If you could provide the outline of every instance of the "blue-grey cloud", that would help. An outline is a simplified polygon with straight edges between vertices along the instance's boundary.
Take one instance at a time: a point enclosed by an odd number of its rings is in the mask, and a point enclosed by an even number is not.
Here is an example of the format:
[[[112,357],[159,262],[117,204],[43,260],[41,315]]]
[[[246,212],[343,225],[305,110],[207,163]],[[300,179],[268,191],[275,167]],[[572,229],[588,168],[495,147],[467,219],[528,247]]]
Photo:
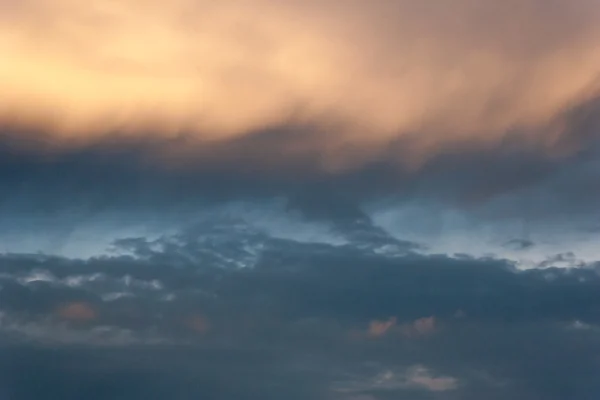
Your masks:
[[[274,238],[240,223],[212,219],[199,226],[157,239],[135,238],[115,242],[115,255],[84,260],[38,255],[2,255],[0,262],[0,353],[0,381],[4,391],[14,397],[26,399],[39,397],[40,390],[59,398],[138,396],[188,398],[198,396],[226,398],[367,398],[383,399],[400,396],[447,399],[494,398],[592,398],[600,393],[595,377],[600,367],[595,354],[600,345],[600,274],[593,264],[569,271],[559,267],[518,272],[512,263],[501,259],[423,255],[401,246],[395,253],[378,253],[376,243],[371,246],[312,244]],[[387,323],[385,328],[374,331],[376,322]],[[22,377],[35,372],[28,381]]]

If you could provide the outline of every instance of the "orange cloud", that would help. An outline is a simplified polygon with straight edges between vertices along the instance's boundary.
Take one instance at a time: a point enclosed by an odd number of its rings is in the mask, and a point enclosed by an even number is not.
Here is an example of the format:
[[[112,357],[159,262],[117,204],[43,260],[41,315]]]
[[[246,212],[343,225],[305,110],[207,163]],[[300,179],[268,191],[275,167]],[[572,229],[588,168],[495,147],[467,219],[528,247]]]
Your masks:
[[[377,321],[377,320],[370,322],[368,330],[368,336],[375,338],[383,336],[393,327],[396,325],[397,321],[396,317],[393,317],[386,321]]]
[[[557,136],[550,128],[566,109],[596,93],[600,71],[600,5],[584,0],[550,3],[540,0],[476,1],[386,0],[236,0],[221,2],[202,0],[89,0],[0,0],[0,53],[4,55],[0,68],[0,114],[7,122],[23,128],[39,128],[49,133],[56,147],[89,145],[115,132],[133,137],[153,135],[166,141],[187,131],[192,148],[201,148],[277,124],[319,124],[321,129],[277,150],[288,153],[318,153],[324,161],[324,168],[341,168],[360,163],[388,151],[388,145],[401,137],[410,141],[412,159],[420,159],[447,146],[494,145],[508,133],[518,132],[535,142],[553,144]]]
[[[192,315],[185,320],[185,326],[194,331],[200,334],[205,334],[211,329],[211,325],[208,319],[201,315]]]
[[[366,335],[371,338],[380,338],[395,333],[410,338],[425,336],[432,334],[437,330],[438,323],[435,316],[421,318],[410,322],[399,324],[397,322],[397,317],[392,317],[386,321],[375,320],[370,322]]]
[[[66,320],[77,321],[81,321],[81,322],[94,320],[97,318],[97,314],[93,307],[90,304],[81,302],[73,302],[60,307],[56,310],[56,314],[61,318]]]

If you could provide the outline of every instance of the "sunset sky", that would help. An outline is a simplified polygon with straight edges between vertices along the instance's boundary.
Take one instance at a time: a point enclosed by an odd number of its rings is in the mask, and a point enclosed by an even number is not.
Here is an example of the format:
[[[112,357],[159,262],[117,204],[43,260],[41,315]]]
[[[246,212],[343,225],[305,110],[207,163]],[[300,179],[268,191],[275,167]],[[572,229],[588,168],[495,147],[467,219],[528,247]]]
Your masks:
[[[590,400],[600,398],[600,87],[600,0],[4,0],[0,0],[0,400],[66,399],[365,400]]]

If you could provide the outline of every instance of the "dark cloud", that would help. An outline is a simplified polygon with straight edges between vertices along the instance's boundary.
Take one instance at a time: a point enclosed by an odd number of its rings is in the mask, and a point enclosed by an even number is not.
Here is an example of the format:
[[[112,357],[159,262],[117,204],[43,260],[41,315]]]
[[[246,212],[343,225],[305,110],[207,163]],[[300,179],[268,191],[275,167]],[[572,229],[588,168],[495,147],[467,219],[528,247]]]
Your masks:
[[[136,238],[115,243],[116,255],[82,260],[36,255],[2,255],[0,262],[0,353],[0,383],[5,397],[23,399],[37,398],[43,393],[51,398],[213,398],[382,399],[406,396],[429,399],[513,398],[532,399],[592,398],[600,393],[595,377],[600,369],[597,352],[600,348],[600,276],[594,264],[575,269],[549,268],[519,272],[508,260],[466,257],[424,256],[401,247],[395,254],[380,254],[375,246],[310,244],[274,238],[242,224],[217,220],[158,239]]]
[[[505,243],[505,246],[509,248],[513,248],[518,250],[522,250],[530,248],[536,245],[535,244],[535,243],[530,240],[524,239],[514,239]]]
[[[600,255],[595,248],[600,230],[599,189],[598,7],[589,1],[370,1],[241,1],[219,4],[201,0],[150,1],[142,8],[135,0],[94,7],[70,0],[0,1],[0,46],[10,55],[0,70],[5,95],[0,102],[0,399],[198,399],[383,400],[387,399],[510,400],[597,399],[600,393]]]
[[[407,169],[400,160],[414,148],[410,138],[399,139],[377,158],[353,169],[326,172],[321,168],[318,156],[290,155],[279,150],[301,146],[300,137],[321,134],[319,125],[285,124],[251,132],[238,139],[193,147],[193,157],[178,157],[174,149],[190,148],[184,135],[173,140],[110,138],[84,148],[61,151],[49,147],[44,151],[43,141],[37,135],[5,134],[0,141],[0,212],[9,218],[14,215],[46,216],[62,212],[61,222],[67,224],[69,219],[91,219],[103,212],[125,212],[130,218],[145,213],[156,220],[158,209],[162,215],[181,215],[198,209],[202,204],[244,199],[262,200],[280,196],[288,198],[290,207],[309,218],[357,220],[363,218],[361,207],[366,203],[385,200],[400,205],[409,202],[437,203],[441,207],[465,209],[483,216],[525,218],[529,220],[579,216],[594,212],[598,197],[594,183],[597,179],[598,132],[597,99],[576,106],[558,119],[566,128],[549,143],[530,142],[521,134],[508,135],[501,143],[485,148],[458,145],[445,148],[427,159],[416,169]]]

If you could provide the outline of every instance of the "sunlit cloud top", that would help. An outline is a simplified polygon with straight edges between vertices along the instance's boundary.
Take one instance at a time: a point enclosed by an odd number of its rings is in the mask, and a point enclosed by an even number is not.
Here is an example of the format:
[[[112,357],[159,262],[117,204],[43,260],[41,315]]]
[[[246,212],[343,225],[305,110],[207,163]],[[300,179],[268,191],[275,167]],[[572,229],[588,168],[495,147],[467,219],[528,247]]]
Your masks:
[[[362,150],[348,158],[371,156],[399,137],[410,138],[416,150],[429,152],[447,145],[495,143],[509,133],[519,132],[539,143],[552,143],[561,129],[560,118],[565,111],[597,94],[600,65],[600,2],[593,0],[553,1],[529,0],[492,1],[338,0],[233,0],[217,2],[202,0],[95,0],[84,2],[72,0],[0,0],[0,53],[5,56],[0,64],[0,110],[7,124],[46,131],[60,145],[88,144],[113,132],[142,136],[151,131],[160,138],[169,138],[187,132],[198,142],[230,140],[268,127],[292,123],[319,125],[319,134],[306,135],[306,148],[326,154],[351,144]]]

